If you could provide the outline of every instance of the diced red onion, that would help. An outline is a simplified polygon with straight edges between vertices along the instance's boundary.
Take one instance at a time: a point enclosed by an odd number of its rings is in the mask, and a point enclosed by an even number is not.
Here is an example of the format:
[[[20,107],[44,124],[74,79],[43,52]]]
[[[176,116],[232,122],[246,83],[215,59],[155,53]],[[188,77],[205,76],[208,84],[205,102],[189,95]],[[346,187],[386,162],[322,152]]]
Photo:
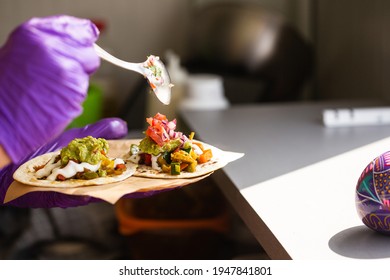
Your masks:
[[[174,121],[170,121],[170,123],[169,121],[167,125],[169,129],[174,130],[176,129],[176,123]]]

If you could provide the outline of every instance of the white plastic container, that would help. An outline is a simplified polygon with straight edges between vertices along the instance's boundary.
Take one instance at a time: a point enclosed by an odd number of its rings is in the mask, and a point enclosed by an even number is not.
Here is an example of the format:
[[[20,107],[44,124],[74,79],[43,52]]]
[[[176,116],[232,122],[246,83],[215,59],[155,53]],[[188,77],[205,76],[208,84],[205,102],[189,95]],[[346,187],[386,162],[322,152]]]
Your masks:
[[[229,107],[229,103],[224,94],[224,90],[223,81],[222,77],[217,75],[211,74],[193,74],[189,76],[187,82],[187,89],[185,98],[182,101],[180,105],[180,110],[216,110],[225,109]]]

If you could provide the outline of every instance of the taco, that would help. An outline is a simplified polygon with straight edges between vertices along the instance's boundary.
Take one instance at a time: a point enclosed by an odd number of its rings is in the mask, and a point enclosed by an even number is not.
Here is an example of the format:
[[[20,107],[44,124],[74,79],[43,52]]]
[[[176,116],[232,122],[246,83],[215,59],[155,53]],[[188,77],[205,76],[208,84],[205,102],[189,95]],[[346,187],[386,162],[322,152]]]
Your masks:
[[[145,137],[137,144],[130,145],[129,157],[125,159],[138,165],[134,176],[153,178],[191,178],[201,176],[214,171],[222,167],[226,164],[217,156],[219,149],[193,139],[194,133],[191,133],[188,137],[181,132],[175,131],[176,127],[176,119],[169,121],[165,115],[158,113],[153,117],[145,119],[149,125],[145,132]]]
[[[109,148],[108,142],[102,138],[94,138],[90,136],[83,138],[77,138],[73,140],[65,147],[59,151],[45,154],[32,159],[19,167],[13,175],[14,179],[24,184],[33,185],[43,187],[76,187],[107,184],[124,180],[133,175],[136,169],[136,165],[130,162],[126,162],[120,158],[109,158],[107,155]]]

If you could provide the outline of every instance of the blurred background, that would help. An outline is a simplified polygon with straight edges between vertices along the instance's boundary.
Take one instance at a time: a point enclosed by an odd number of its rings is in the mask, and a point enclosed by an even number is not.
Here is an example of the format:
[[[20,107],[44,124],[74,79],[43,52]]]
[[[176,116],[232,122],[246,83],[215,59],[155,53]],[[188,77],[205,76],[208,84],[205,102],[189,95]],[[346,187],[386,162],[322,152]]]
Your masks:
[[[98,44],[119,58],[133,62],[143,62],[149,54],[159,55],[169,69],[173,84],[173,105],[168,107],[159,105],[142,76],[102,62],[100,69],[92,76],[90,89],[83,116],[73,122],[71,126],[80,126],[103,117],[120,116],[128,122],[131,136],[140,136],[145,124],[145,118],[159,111],[175,118],[181,109],[203,109],[205,97],[212,109],[220,109],[233,104],[321,100],[326,99],[364,99],[369,98],[390,99],[390,81],[386,76],[390,71],[390,37],[387,31],[390,21],[390,2],[383,0],[366,1],[360,0],[329,1],[323,0],[147,0],[37,0],[33,1],[13,0],[0,0],[0,45],[5,42],[9,33],[19,24],[30,18],[58,14],[65,14],[92,19],[101,31]],[[8,241],[2,245],[3,258],[210,258],[239,258],[243,256],[267,257],[211,181],[206,181],[201,188],[190,187],[154,198],[124,203],[113,207],[104,203],[73,209],[62,209],[3,212],[1,217],[7,221],[14,220],[12,215],[29,216],[25,223],[0,232],[0,237]],[[178,212],[183,213],[183,219],[210,219],[221,225],[219,230],[204,228],[190,232],[179,227],[169,231],[162,231],[157,227],[152,231],[136,230],[137,234],[129,233],[123,223],[137,223],[134,219],[164,220],[175,219]],[[200,252],[195,244],[183,254],[183,249],[196,239],[210,249]],[[175,239],[180,246],[167,254]],[[147,215],[139,215],[138,209],[148,209]],[[97,252],[96,242],[106,248]],[[172,202],[177,203],[174,211],[168,207]],[[127,243],[125,253],[117,248],[124,248],[122,242]],[[86,248],[92,248],[89,255],[85,255]],[[206,91],[196,92],[199,85]],[[214,90],[220,91],[220,95],[214,96]],[[131,219],[126,222],[118,217]],[[211,210],[204,206],[214,205]],[[189,204],[180,204],[187,199]],[[77,219],[89,222],[78,223]],[[202,97],[209,88],[210,93]]]
[[[0,15],[2,19],[0,30],[0,43],[4,42],[11,31],[20,23],[30,18],[58,14],[68,14],[93,20],[101,31],[98,44],[123,60],[134,62],[143,62],[149,54],[159,55],[170,68],[172,82],[177,85],[173,90],[174,96],[183,96],[183,83],[188,80],[188,72],[199,72],[223,74],[224,80],[225,92],[232,102],[241,102],[271,100],[275,91],[275,99],[312,98],[307,85],[302,86],[310,67],[308,59],[312,58],[309,47],[303,45],[313,43],[313,18],[316,5],[308,0],[245,1],[237,0],[233,1],[171,0],[162,1],[118,0],[111,1],[39,0],[33,3],[19,0],[0,0]],[[91,116],[74,124],[78,126],[102,116],[120,116],[128,120],[130,129],[138,129],[144,125],[144,115],[150,112],[169,110],[155,104],[154,96],[142,93],[149,90],[143,78],[139,75],[113,66],[103,61],[99,70],[92,78],[91,100],[86,109]],[[264,61],[267,56],[272,56],[273,64],[269,66],[264,66]],[[285,87],[271,90],[271,83]],[[277,49],[274,54],[267,54],[267,49]],[[244,95],[237,94],[237,88],[248,93]],[[275,40],[283,40],[283,43],[273,45]],[[288,83],[278,83],[283,79],[287,79]],[[220,73],[219,69],[226,69],[225,73]],[[263,53],[256,53],[257,48]],[[281,93],[288,88],[289,92]],[[296,77],[288,77],[297,73]],[[299,72],[294,67],[300,68]]]
[[[390,19],[389,3],[383,0],[369,2],[347,0],[334,2],[319,0],[169,0],[160,1],[144,0],[86,0],[82,1],[68,0],[38,0],[33,2],[18,0],[0,0],[0,44],[4,42],[11,31],[19,24],[29,18],[57,14],[66,14],[93,19],[102,31],[98,43],[118,57],[133,62],[143,62],[148,54],[159,55],[165,63],[180,64],[186,71],[195,72],[216,73],[224,76],[225,93],[230,102],[305,100],[310,99],[387,97],[390,85],[385,75],[389,72],[390,39],[386,32]],[[102,62],[102,66],[92,79],[102,90],[104,101],[103,115],[120,115],[131,119],[130,127],[139,128],[143,123],[143,114],[154,100],[148,102],[149,95],[138,94],[146,88],[145,80],[140,76]],[[179,88],[183,80],[176,70],[172,78]],[[237,94],[237,87],[245,94]],[[226,73],[219,73],[222,68]]]

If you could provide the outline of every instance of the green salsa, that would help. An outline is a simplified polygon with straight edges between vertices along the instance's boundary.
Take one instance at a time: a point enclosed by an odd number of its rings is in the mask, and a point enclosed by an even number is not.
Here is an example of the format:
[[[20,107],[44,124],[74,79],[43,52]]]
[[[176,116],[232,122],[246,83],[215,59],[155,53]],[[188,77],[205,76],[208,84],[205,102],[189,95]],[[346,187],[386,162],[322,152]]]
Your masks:
[[[61,162],[62,166],[66,166],[70,159],[77,162],[86,162],[90,164],[94,165],[105,158],[109,148],[108,142],[102,138],[95,138],[91,136],[88,136],[84,138],[77,138],[71,141],[68,146],[63,148],[60,153],[61,157]]]

